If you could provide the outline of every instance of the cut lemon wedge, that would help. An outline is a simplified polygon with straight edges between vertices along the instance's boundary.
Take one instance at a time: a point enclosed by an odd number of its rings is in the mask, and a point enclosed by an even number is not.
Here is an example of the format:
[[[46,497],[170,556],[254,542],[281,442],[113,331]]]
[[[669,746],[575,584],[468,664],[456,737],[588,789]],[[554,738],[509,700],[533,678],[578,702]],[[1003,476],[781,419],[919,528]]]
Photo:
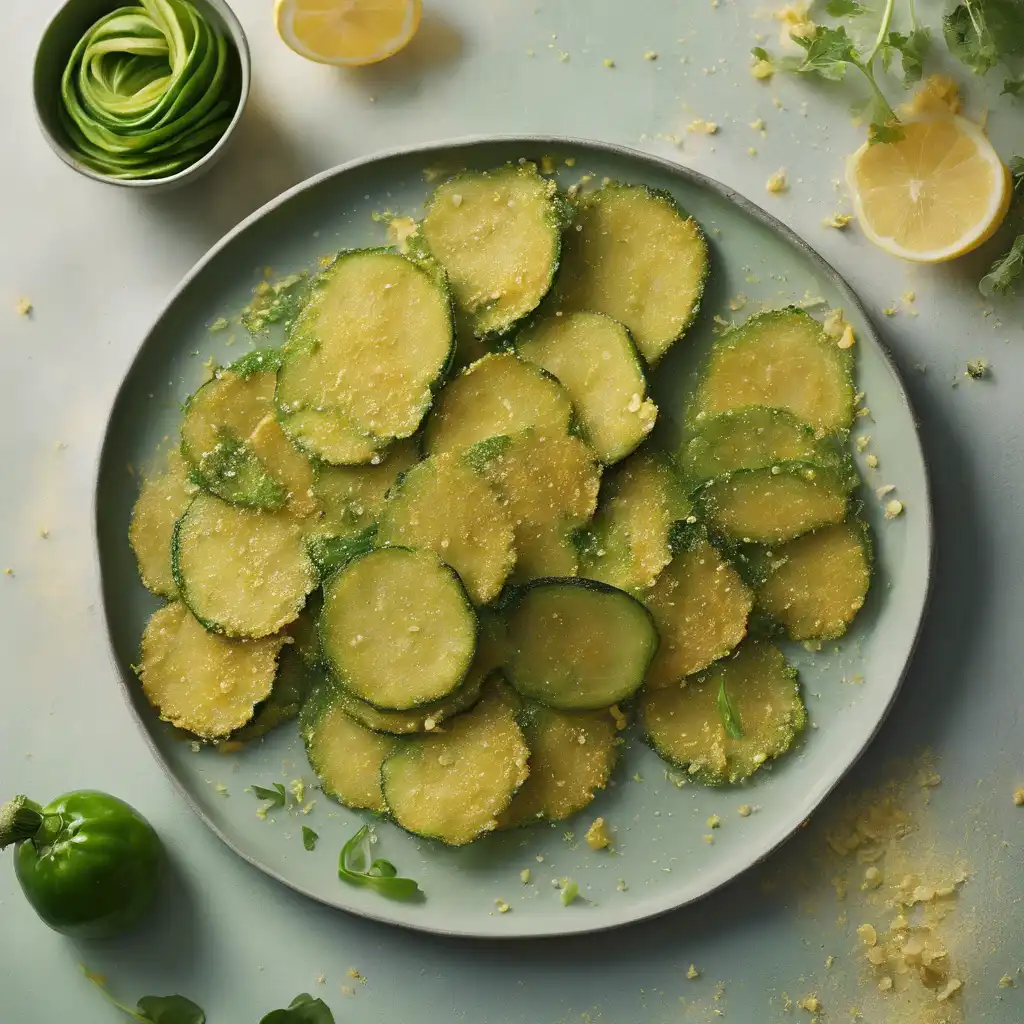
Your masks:
[[[871,241],[893,255],[915,262],[934,263],[950,260],[972,250],[991,237],[1006,216],[1012,197],[1012,178],[979,125],[960,117],[938,117],[904,123],[905,136],[900,142],[863,145],[848,161],[847,178],[861,227]]]
[[[419,25],[421,14],[421,0],[275,0],[275,24],[279,36],[295,52],[312,61],[338,66],[359,66],[380,61],[396,53],[413,38]]]

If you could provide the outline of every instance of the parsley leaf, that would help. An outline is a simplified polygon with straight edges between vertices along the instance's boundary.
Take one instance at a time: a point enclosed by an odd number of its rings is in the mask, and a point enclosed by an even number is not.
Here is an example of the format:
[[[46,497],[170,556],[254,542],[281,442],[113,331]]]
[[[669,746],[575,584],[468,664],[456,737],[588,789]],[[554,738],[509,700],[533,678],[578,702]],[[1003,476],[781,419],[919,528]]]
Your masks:
[[[729,737],[735,739],[744,738],[738,714],[731,703],[726,688],[724,675],[720,681],[717,697],[717,708],[724,727]]]
[[[319,838],[318,834],[312,829],[305,825],[301,828],[303,843],[305,850],[310,851],[314,851]]]
[[[349,883],[373,888],[382,895],[395,899],[407,899],[422,895],[422,891],[414,880],[398,876],[394,865],[383,859],[374,859],[367,868],[367,855],[365,843],[370,829],[364,824],[345,844],[340,854],[338,872],[339,878]]]
[[[905,137],[905,132],[902,126],[897,123],[883,123],[875,122],[870,125],[869,132],[869,141],[871,144],[892,143],[900,141]]]
[[[923,76],[923,64],[931,43],[931,36],[927,29],[916,28],[906,35],[895,31],[890,32],[881,50],[883,66],[888,70],[897,52],[900,56],[903,75],[903,84],[907,86],[920,81]]]
[[[1004,95],[1008,95],[1020,98],[1024,98],[1024,76],[1017,78],[1009,78],[1005,81],[1002,93]]]
[[[868,13],[868,8],[856,0],[828,0],[825,10],[830,16],[837,17],[858,17]]]
[[[1024,54],[1024,6],[1017,0],[964,0],[943,20],[944,35],[948,46],[953,55],[977,74],[983,75],[1009,57]]]
[[[335,1019],[329,1007],[319,998],[314,998],[307,993],[302,993],[295,998],[288,1008],[275,1010],[266,1015],[261,1019],[260,1024],[335,1024]]]
[[[284,807],[287,801],[287,795],[283,784],[279,783],[273,783],[273,788],[270,789],[256,785],[250,786],[251,790],[256,797],[261,800],[270,801],[266,808],[267,810]]]

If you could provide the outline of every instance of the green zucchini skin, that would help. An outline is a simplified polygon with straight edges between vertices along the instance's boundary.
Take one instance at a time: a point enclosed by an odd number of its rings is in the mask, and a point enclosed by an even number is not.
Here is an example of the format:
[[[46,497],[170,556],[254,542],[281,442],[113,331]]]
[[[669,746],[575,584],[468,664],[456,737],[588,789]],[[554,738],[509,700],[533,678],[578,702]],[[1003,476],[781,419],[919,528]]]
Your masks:
[[[470,670],[479,640],[480,624],[471,601],[457,573],[428,550],[416,550],[398,545],[372,549],[352,559],[324,582],[324,607],[318,623],[321,650],[331,676],[355,696],[381,712],[410,711],[448,698],[461,684]],[[414,661],[415,669],[387,663],[379,669],[373,683],[364,677],[366,669],[350,663],[353,658],[341,642],[343,636],[331,636],[336,628],[334,605],[340,599],[351,600],[350,590],[356,573],[371,572],[378,567],[367,568],[371,559],[389,561],[411,555],[421,570],[429,571],[442,579],[446,595],[458,603],[459,625],[463,628],[461,660],[433,681],[433,693],[415,689],[415,681],[420,681],[425,667]],[[403,689],[402,682],[387,677],[384,673],[400,671],[407,682]],[[343,635],[350,625],[343,616]],[[374,623],[383,622],[383,611]],[[365,635],[357,635],[354,640],[364,640]],[[395,613],[396,609],[388,608],[385,612]],[[386,643],[379,636],[375,642]]]
[[[453,295],[444,270],[435,263],[402,255],[389,248],[376,247],[341,251],[312,282],[309,299],[292,325],[282,355],[274,397],[278,420],[295,445],[309,455],[334,465],[358,465],[371,463],[392,443],[415,435],[451,369],[456,349]],[[372,259],[400,261],[394,267],[412,268],[424,278],[440,300],[444,353],[434,361],[424,379],[402,384],[417,393],[416,401],[404,409],[404,418],[391,430],[381,430],[361,420],[365,412],[328,405],[309,408],[301,375],[302,369],[322,348],[324,342],[317,334],[319,317],[328,290],[336,286],[335,277],[345,272],[350,261],[366,261]],[[304,427],[300,418],[307,412],[338,424],[325,430],[347,432],[344,446],[333,446]],[[350,352],[335,352],[332,358],[350,361],[356,357]]]
[[[546,272],[535,288],[534,294],[505,316],[496,320],[489,316],[492,308],[486,305],[477,310],[467,294],[461,302],[456,296],[456,307],[464,316],[473,336],[486,345],[496,346],[506,339],[534,312],[550,291],[558,273],[562,252],[562,232],[568,221],[568,209],[553,183],[539,176],[535,164],[524,162],[519,164],[512,163],[485,171],[467,171],[453,176],[440,184],[427,204],[425,216],[412,239],[414,250],[423,256],[428,256],[451,275],[456,274],[452,259],[454,254],[444,253],[432,225],[432,217],[439,215],[442,202],[484,182],[500,185],[503,178],[518,178],[537,186],[544,192],[542,224],[549,233],[551,253],[546,265]],[[467,283],[452,289],[467,292]]]
[[[525,697],[561,711],[583,711],[599,709],[629,698],[640,688],[658,647],[659,637],[652,615],[644,605],[630,594],[602,582],[579,577],[546,577],[532,580],[513,593],[503,607],[510,653],[503,669],[510,683]],[[536,651],[543,623],[533,623],[526,627],[520,620],[530,603],[559,591],[564,595],[591,595],[596,610],[586,624],[591,632],[579,639],[581,647],[565,652],[565,660],[577,666],[585,665],[586,654],[592,652],[598,639],[608,640],[608,631],[613,625],[608,618],[598,629],[596,616],[608,614],[608,600],[614,600],[631,618],[629,629],[633,650],[628,652],[630,663],[616,667],[621,677],[611,681],[598,681],[596,674],[588,680],[581,679],[579,666],[573,670],[568,692],[549,677],[559,667],[553,650],[541,655],[541,668],[526,663],[531,651]],[[563,641],[570,635],[573,624],[560,617],[554,627]]]

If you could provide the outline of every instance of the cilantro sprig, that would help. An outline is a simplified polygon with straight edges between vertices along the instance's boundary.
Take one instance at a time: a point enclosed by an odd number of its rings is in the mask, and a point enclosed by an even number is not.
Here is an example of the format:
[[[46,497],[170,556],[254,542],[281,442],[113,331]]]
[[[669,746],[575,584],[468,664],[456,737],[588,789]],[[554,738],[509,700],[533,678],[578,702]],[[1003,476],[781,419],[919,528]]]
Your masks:
[[[367,851],[369,826],[364,825],[345,844],[340,854],[338,870],[339,878],[351,884],[369,887],[388,898],[397,899],[411,899],[423,894],[417,882],[412,879],[398,876],[397,870],[391,862],[383,859],[370,859]]]

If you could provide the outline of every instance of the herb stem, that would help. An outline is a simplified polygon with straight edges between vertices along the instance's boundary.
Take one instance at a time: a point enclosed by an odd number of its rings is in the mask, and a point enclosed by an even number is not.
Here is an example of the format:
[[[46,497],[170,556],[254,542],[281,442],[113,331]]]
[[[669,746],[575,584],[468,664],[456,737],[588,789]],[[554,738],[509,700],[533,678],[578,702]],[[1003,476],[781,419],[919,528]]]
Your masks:
[[[889,119],[894,121],[898,119],[888,100],[878,85],[871,67],[870,62],[862,63],[856,60],[853,65],[858,68],[865,76],[878,102],[881,106],[889,115]]]
[[[895,0],[886,0],[886,5],[877,37],[870,51],[863,62],[865,68],[871,68],[875,59],[885,42],[890,28],[895,6]],[[872,75],[869,75],[876,92],[879,92]]]
[[[912,30],[913,32],[917,32],[919,28],[919,24],[916,12],[916,0],[909,0],[909,11],[911,20]]]

